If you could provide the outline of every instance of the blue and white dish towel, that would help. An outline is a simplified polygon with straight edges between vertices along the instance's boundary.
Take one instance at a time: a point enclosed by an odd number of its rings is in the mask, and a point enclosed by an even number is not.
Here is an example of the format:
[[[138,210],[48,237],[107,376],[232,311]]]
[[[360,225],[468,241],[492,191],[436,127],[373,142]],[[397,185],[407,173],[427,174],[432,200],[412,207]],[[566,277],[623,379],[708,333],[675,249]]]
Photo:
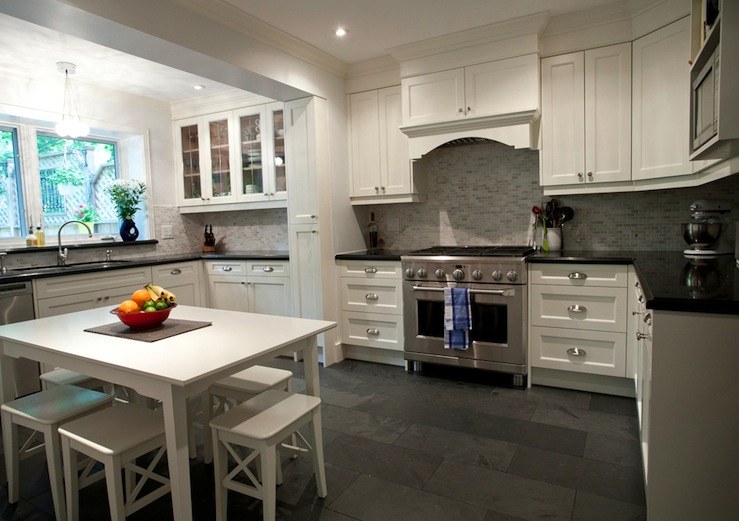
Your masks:
[[[444,290],[444,320],[445,324],[444,349],[461,350],[467,350],[469,347],[469,335],[472,325],[471,304],[469,290],[465,288],[447,287]]]

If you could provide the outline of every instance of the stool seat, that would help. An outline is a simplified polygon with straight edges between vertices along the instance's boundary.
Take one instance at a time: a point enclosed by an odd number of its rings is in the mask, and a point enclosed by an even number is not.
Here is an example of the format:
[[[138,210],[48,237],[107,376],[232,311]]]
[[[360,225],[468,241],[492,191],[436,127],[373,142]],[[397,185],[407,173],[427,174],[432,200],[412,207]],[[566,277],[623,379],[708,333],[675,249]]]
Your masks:
[[[113,397],[109,395],[83,388],[70,385],[61,385],[2,404],[1,409],[19,417],[31,420],[37,423],[47,425],[54,424],[85,413],[112,401]]]
[[[284,383],[293,376],[292,371],[264,366],[253,366],[218,381],[212,387],[221,387],[256,394]]]
[[[77,385],[88,382],[94,379],[86,375],[66,369],[58,368],[39,375],[39,379],[48,384],[55,385]]]
[[[234,434],[257,440],[266,440],[274,437],[290,427],[295,420],[309,413],[320,406],[321,400],[314,396],[290,393],[276,390],[267,390],[211,420],[210,424],[212,429],[227,430]]]
[[[164,435],[164,422],[161,414],[148,408],[130,405],[118,405],[64,424],[59,429],[59,433],[80,443],[91,447],[102,454],[111,455],[121,454],[154,438]]]

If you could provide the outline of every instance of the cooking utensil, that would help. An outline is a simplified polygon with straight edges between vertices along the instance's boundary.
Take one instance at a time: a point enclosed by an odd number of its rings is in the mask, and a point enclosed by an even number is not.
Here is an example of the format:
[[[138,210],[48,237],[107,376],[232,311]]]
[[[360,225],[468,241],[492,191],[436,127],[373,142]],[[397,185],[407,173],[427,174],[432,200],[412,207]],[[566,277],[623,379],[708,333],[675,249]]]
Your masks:
[[[564,223],[573,219],[574,217],[574,210],[570,207],[562,207],[558,209],[560,214],[559,221],[559,226],[563,225]]]

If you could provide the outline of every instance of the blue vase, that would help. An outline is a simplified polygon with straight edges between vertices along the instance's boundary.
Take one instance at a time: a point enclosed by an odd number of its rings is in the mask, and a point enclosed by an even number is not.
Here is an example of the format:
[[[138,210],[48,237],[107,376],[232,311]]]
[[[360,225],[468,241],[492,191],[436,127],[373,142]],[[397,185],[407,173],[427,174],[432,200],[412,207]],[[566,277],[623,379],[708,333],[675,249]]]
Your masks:
[[[139,235],[139,231],[136,227],[135,222],[131,219],[124,219],[122,222],[119,230],[121,238],[124,242],[131,242],[136,240]]]

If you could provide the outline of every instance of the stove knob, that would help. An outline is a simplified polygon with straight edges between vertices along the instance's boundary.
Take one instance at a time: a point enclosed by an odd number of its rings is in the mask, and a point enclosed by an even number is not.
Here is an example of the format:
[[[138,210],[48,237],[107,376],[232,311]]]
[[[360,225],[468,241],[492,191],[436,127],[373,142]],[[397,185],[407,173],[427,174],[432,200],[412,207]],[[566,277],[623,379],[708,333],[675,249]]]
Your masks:
[[[435,271],[435,275],[437,279],[444,279],[446,275],[443,269],[438,269]]]
[[[513,282],[517,280],[518,276],[517,272],[513,270],[510,270],[506,275],[506,279],[507,277],[508,281]]]
[[[498,281],[502,280],[503,276],[501,272],[502,271],[496,270],[492,273],[492,277],[494,281]]]
[[[460,269],[455,269],[452,274],[453,278],[458,281],[463,279],[465,275],[463,271]]]
[[[426,278],[428,275],[428,273],[426,269],[422,268],[420,268],[417,272],[418,277],[422,278]]]
[[[472,276],[474,280],[480,280],[483,276],[483,275],[482,271],[478,270],[474,270],[472,273]]]
[[[415,272],[412,268],[408,268],[405,270],[405,274],[407,278],[413,278],[415,273]]]

